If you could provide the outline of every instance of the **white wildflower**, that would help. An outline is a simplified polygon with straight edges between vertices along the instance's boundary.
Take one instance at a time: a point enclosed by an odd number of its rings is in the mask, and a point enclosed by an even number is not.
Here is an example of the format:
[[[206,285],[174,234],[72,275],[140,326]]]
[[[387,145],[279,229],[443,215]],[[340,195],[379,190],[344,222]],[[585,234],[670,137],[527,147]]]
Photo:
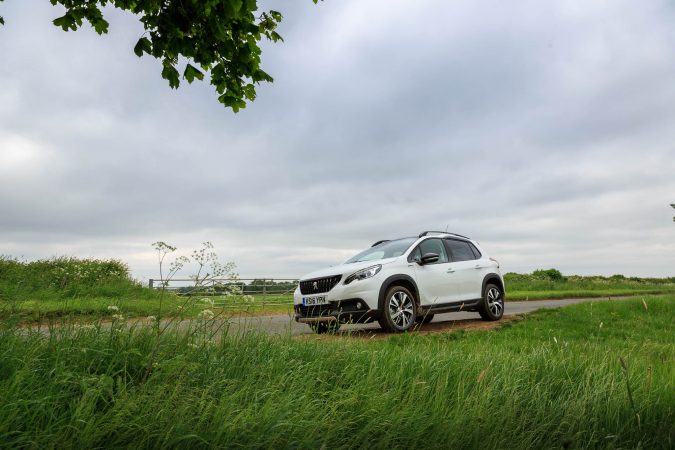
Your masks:
[[[195,349],[199,348],[198,347],[198,345],[193,343],[187,343],[188,347]]]
[[[112,317],[113,320],[124,320],[124,316],[121,314],[113,314]]]
[[[114,305],[111,305],[106,308],[108,309],[106,310],[115,312],[119,311],[119,309],[118,307]]]
[[[198,316],[200,319],[209,320],[213,319],[215,315],[213,311],[209,309],[205,309],[200,312]]]
[[[153,315],[149,315],[151,316],[147,316],[147,320],[152,321],[153,321],[153,322],[157,320],[157,317]]]
[[[200,300],[204,303],[206,303],[212,306],[214,305],[214,300],[209,298],[203,298]]]

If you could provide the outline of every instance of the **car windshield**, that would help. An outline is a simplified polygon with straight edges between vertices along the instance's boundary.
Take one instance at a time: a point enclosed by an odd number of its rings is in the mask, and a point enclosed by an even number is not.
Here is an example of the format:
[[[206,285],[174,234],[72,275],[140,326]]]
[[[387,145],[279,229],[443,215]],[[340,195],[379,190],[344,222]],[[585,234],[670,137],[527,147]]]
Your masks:
[[[396,257],[403,255],[408,248],[416,241],[416,238],[405,238],[389,241],[387,241],[363,251],[346,261],[346,264],[367,261],[372,261]]]

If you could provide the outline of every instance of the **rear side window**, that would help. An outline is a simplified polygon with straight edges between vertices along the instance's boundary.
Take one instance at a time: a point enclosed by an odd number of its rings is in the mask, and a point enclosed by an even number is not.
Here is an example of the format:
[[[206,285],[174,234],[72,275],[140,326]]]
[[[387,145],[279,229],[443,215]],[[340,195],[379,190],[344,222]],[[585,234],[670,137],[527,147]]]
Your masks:
[[[474,254],[476,259],[480,259],[482,256],[482,255],[475,245],[474,245],[471,243],[469,243],[470,246],[473,251]]]
[[[446,242],[450,250],[451,255],[454,262],[468,261],[477,259],[471,244],[467,242],[450,239],[446,239]]]

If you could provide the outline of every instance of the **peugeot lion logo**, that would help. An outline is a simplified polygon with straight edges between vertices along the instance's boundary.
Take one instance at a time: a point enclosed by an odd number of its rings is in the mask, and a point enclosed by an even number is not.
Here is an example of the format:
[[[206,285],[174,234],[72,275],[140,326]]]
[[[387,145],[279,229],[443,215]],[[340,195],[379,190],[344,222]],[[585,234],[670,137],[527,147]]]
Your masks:
[[[318,282],[314,281],[316,282],[313,282],[313,288],[315,291],[318,290]]]

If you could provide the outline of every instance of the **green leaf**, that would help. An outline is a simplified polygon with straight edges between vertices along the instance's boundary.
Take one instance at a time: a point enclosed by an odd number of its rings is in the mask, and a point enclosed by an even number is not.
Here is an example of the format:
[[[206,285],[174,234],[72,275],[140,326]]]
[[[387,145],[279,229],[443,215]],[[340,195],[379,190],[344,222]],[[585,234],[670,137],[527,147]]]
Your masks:
[[[238,17],[242,6],[244,1],[240,0],[230,0],[228,3],[232,9],[233,15],[234,17]]]
[[[161,74],[163,78],[169,81],[170,87],[175,89],[178,88],[180,83],[179,78],[179,74],[177,70],[171,65],[165,63]]]
[[[243,91],[245,96],[248,100],[253,101],[255,100],[256,96],[255,86],[254,85],[249,83],[243,87]]]
[[[255,0],[245,0],[246,2],[245,7],[246,11],[253,11],[257,10],[257,1]]]
[[[70,14],[66,13],[65,15],[59,18],[53,20],[53,24],[56,26],[60,26],[64,31],[68,31],[69,29],[76,30],[76,25],[75,20]]]
[[[253,73],[251,75],[252,80],[256,82],[264,81],[269,82],[273,82],[273,78],[268,74],[262,70],[258,69]]]
[[[218,100],[226,106],[229,107],[236,113],[241,109],[246,108],[246,102],[235,95],[226,93],[226,94],[220,96]]]
[[[100,35],[108,32],[108,28],[109,24],[107,21],[102,18],[96,20],[93,25],[96,32]]]
[[[235,113],[239,111],[240,108],[244,108],[247,104],[242,100],[240,100],[237,96],[227,92],[219,97],[218,100],[224,105],[231,108]]]
[[[187,83],[192,83],[196,77],[198,79],[202,81],[204,76],[203,73],[196,68],[190,64],[188,63],[185,69],[183,74],[184,78],[189,82]]]
[[[144,37],[143,37],[138,40],[138,41],[134,48],[134,52],[138,57],[142,56],[144,52],[148,54],[151,54],[152,47],[151,42],[148,38]]]

